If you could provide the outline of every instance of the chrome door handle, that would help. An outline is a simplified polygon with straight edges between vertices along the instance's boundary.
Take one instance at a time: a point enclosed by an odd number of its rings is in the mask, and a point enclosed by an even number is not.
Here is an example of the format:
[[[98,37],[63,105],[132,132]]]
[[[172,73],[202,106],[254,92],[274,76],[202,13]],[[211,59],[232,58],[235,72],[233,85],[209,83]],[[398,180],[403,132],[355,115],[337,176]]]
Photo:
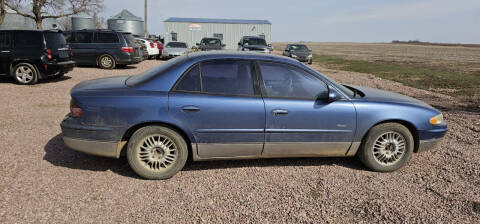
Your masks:
[[[272,114],[277,116],[280,115],[286,115],[288,114],[288,110],[284,109],[274,109],[273,111],[272,109]]]
[[[200,111],[200,108],[196,106],[183,106],[182,109],[182,111],[189,112],[196,112]]]
[[[10,53],[10,51],[1,51],[1,53]]]

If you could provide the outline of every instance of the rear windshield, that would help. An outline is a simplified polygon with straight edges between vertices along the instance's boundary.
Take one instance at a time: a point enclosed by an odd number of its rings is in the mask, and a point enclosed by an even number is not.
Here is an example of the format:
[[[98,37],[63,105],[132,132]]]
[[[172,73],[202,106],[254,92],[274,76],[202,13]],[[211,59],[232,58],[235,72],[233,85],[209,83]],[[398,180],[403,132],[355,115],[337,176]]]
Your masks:
[[[128,45],[135,45],[136,43],[136,41],[132,34],[127,33],[123,33],[123,37],[124,36],[126,41]]]
[[[48,49],[52,49],[64,47],[67,44],[65,39],[63,35],[61,33],[47,32],[46,31],[45,36],[46,44]]]
[[[180,64],[186,60],[188,56],[184,55],[170,60],[152,69],[138,75],[133,76],[129,77],[126,81],[126,85],[129,86],[136,86],[150,80],[156,76],[160,75],[166,72],[172,68]]]
[[[187,48],[187,47],[186,43],[180,42],[170,42],[165,46],[168,48]]]
[[[265,39],[259,38],[248,38],[244,39],[244,45],[248,46],[249,45],[260,45],[265,46],[267,45]]]

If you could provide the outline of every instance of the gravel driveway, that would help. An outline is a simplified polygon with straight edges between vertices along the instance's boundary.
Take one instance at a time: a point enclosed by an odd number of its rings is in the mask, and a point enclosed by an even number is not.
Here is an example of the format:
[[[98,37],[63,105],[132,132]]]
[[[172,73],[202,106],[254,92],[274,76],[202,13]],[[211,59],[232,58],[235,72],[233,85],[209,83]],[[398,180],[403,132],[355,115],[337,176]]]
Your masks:
[[[125,159],[117,160],[86,155],[67,149],[61,140],[59,123],[69,111],[70,89],[81,80],[124,74],[135,74],[157,65],[161,61],[147,61],[135,67],[119,70],[103,70],[92,68],[77,68],[61,80],[44,82],[34,86],[18,86],[6,78],[0,78],[0,151],[0,223],[101,222],[152,222],[167,223],[258,222],[262,223],[301,222],[425,222],[429,223],[446,222],[478,223],[480,219],[480,108],[470,108],[451,97],[411,88],[365,74],[328,70],[312,65],[340,82],[374,87],[394,91],[420,99],[443,111],[450,130],[440,148],[415,155],[406,167],[395,173],[376,173],[368,171],[355,158],[323,158],[196,162],[187,165],[182,171],[168,181],[152,181],[139,179],[130,169]]]

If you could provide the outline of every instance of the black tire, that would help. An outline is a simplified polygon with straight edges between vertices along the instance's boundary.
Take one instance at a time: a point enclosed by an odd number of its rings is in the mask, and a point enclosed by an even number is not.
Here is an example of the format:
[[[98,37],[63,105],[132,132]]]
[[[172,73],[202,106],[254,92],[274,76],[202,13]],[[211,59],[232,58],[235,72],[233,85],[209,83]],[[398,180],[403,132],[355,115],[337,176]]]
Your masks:
[[[127,68],[128,65],[124,64],[117,64],[116,67],[122,69],[123,69]]]
[[[37,83],[39,78],[39,73],[37,69],[32,64],[28,63],[19,63],[13,67],[11,75],[15,80],[18,84],[25,85],[32,85]]]
[[[159,126],[148,126],[140,129],[135,132],[128,142],[127,155],[127,159],[130,166],[135,173],[140,176],[147,179],[169,179],[183,168],[188,158],[188,148],[186,143],[182,136],[176,132],[168,128]],[[162,141],[167,138],[173,143],[174,150],[167,152],[171,155],[166,155],[166,148],[162,148],[163,146],[170,145],[167,143],[150,147],[155,150],[147,150],[150,146],[148,145],[147,138],[151,139],[152,137],[156,140],[155,136],[158,136],[158,141]],[[174,154],[176,158],[171,162],[167,162],[165,158],[163,163],[151,160],[160,160],[169,156],[171,159]],[[166,137],[161,140],[160,136]]]
[[[100,68],[105,69],[114,69],[116,66],[116,62],[114,58],[110,55],[106,54],[102,55],[98,58],[98,64]]]
[[[382,172],[391,172],[397,170],[405,165],[409,160],[413,152],[414,146],[414,139],[409,129],[402,125],[397,123],[385,123],[373,127],[368,133],[358,152],[358,157],[362,163],[373,171]],[[404,143],[402,147],[402,143],[388,142],[386,136],[397,136],[400,141]],[[397,155],[400,151],[403,151],[401,156]],[[384,148],[387,150],[379,150],[379,148]],[[383,140],[388,143],[383,144]],[[391,162],[388,160],[396,160]],[[373,147],[376,142],[375,148]],[[402,150],[398,148],[403,148]]]
[[[308,64],[312,64],[312,60],[311,58],[308,62]]]

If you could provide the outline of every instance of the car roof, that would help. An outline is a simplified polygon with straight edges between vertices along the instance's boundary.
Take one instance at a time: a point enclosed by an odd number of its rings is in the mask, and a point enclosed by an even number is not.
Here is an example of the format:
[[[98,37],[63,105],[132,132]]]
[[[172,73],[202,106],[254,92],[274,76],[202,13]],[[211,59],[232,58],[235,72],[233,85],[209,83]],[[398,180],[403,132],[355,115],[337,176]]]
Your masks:
[[[273,61],[299,65],[297,64],[301,64],[296,60],[283,56],[274,55],[255,52],[248,52],[230,51],[221,50],[217,51],[213,51],[199,52],[188,53],[187,56],[190,60],[197,61],[209,60],[220,59],[241,59],[260,60]]]

